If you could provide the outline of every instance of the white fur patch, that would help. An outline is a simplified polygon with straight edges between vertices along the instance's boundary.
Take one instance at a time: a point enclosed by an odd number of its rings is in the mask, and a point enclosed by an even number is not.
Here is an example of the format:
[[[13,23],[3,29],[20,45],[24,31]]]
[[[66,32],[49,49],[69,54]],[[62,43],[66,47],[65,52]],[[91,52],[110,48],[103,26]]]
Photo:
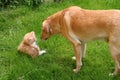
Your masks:
[[[32,45],[32,46],[36,46],[36,42],[35,41]]]
[[[39,53],[39,55],[41,55],[47,52],[45,50],[41,50]]]
[[[113,73],[109,73],[109,76],[113,76],[114,74]]]
[[[73,55],[72,60],[76,60],[76,57],[74,56]]]

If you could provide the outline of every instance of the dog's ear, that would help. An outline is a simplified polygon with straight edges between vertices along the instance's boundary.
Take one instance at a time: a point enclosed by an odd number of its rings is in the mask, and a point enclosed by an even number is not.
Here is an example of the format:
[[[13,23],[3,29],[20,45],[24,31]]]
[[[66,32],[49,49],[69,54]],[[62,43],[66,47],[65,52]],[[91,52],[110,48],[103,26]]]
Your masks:
[[[48,23],[45,27],[46,32],[49,33],[50,31],[50,25]]]
[[[52,34],[53,32],[51,24],[51,21],[49,20],[47,20],[43,22],[43,30],[45,30],[45,32]]]
[[[47,32],[49,33],[50,31],[50,27],[49,23],[46,27]]]
[[[43,30],[48,33],[49,33],[50,26],[48,22],[45,20],[43,23]]]
[[[50,26],[50,22],[48,22],[46,26],[47,33],[51,33],[49,34],[53,33],[52,27]]]
[[[53,32],[53,31],[50,25],[46,26],[47,33],[48,33],[52,34]]]

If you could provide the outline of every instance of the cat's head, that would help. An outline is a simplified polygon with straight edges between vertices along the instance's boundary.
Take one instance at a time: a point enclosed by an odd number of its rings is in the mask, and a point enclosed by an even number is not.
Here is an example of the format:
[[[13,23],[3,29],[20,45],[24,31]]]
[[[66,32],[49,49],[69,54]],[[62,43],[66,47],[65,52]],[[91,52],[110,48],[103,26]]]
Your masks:
[[[32,44],[37,41],[36,40],[36,39],[34,31],[32,31],[30,32],[26,34],[25,34],[24,38],[24,42],[27,44]]]

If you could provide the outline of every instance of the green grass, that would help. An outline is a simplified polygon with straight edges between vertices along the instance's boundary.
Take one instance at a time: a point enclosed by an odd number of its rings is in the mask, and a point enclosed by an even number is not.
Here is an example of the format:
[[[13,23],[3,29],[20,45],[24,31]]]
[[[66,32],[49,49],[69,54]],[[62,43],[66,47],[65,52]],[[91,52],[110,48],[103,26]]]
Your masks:
[[[74,56],[74,52],[71,44],[63,37],[59,35],[56,35],[52,37],[48,40],[43,42],[40,38],[41,34],[41,25],[43,20],[50,15],[69,6],[73,5],[80,6],[83,8],[90,9],[120,9],[120,1],[118,0],[69,0],[65,0],[61,3],[45,3],[34,9],[31,9],[27,7],[22,6],[17,8],[18,9],[1,11],[0,14],[0,80],[120,80],[120,75],[111,77],[107,75],[114,70],[114,63],[112,59],[109,51],[108,46],[106,43],[98,41],[89,42],[87,48],[86,56],[83,60],[83,65],[79,73],[75,74],[72,70],[75,66],[75,61],[71,60],[72,56]],[[47,53],[46,54],[33,59],[26,55],[22,54],[17,51],[17,47],[21,41],[25,33],[26,33],[31,31],[35,31],[38,41],[39,42],[37,42],[41,49],[46,49]]]

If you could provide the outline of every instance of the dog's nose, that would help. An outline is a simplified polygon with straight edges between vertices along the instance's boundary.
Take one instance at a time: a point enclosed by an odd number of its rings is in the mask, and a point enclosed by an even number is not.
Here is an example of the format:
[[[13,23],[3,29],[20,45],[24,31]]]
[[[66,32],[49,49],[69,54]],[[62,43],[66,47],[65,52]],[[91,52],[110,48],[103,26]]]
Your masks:
[[[49,39],[47,38],[43,39],[45,40]]]
[[[41,36],[41,40],[47,40],[49,38],[42,38]]]

